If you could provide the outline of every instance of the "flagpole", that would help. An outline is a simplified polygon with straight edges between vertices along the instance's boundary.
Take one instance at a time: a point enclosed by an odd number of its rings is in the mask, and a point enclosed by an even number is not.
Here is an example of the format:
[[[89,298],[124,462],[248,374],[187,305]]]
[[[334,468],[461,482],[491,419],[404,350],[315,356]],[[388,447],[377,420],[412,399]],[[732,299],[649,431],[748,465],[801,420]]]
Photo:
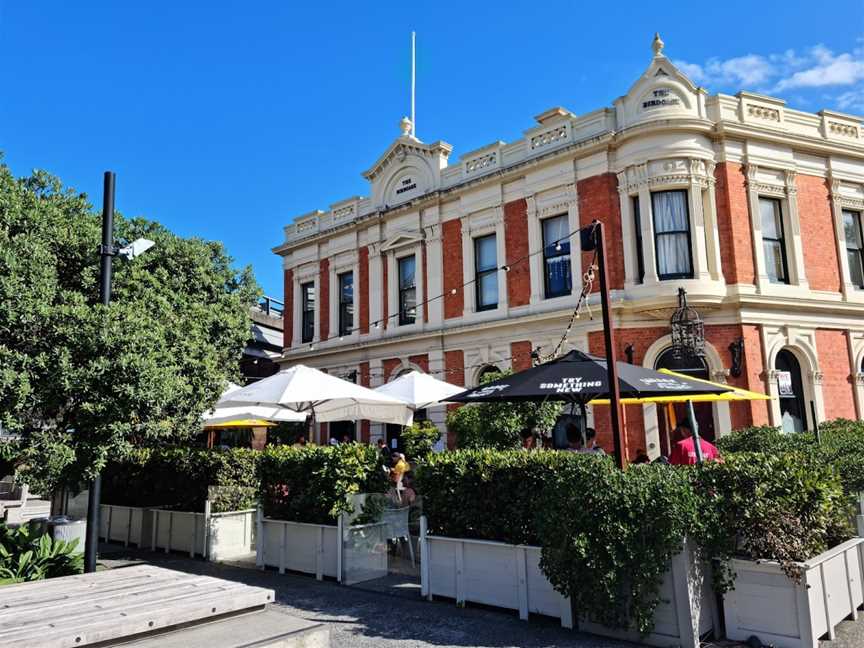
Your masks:
[[[416,50],[415,41],[415,32],[412,30],[411,39],[411,124],[412,122],[411,132],[412,136],[416,138],[415,104],[416,74],[415,54]]]
[[[626,465],[626,458],[624,454],[624,445],[622,441],[622,415],[615,348],[615,333],[611,313],[606,262],[607,257],[603,223],[595,220],[595,234],[596,238],[598,271],[600,282],[601,308],[602,312],[605,350],[607,365],[607,380],[610,387],[609,391],[611,420],[615,459],[619,468],[624,469]]]

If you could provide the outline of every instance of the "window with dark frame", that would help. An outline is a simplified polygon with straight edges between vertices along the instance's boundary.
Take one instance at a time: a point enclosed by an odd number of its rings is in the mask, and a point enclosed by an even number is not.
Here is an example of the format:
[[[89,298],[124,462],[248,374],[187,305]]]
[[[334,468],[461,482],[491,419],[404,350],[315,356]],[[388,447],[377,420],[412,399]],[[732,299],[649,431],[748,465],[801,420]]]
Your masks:
[[[417,301],[416,294],[416,269],[415,256],[411,255],[398,260],[399,302],[399,325],[407,325],[414,324],[416,320]]]
[[[547,299],[571,294],[572,290],[569,229],[569,220],[567,214],[541,220],[543,245],[544,281],[544,294]]]
[[[638,283],[644,283],[644,277],[645,273],[644,266],[644,261],[643,242],[641,228],[641,216],[639,198],[640,197],[636,196],[632,198],[632,205],[635,235],[636,255]]]
[[[315,291],[314,282],[309,282],[301,285],[302,304],[301,323],[301,339],[302,343],[310,343],[314,338]]]
[[[496,234],[474,238],[475,280],[475,297],[477,311],[491,310],[497,308],[498,304],[497,249]]]
[[[759,203],[764,257],[767,275],[772,283],[789,283],[787,256],[782,211],[782,205],[780,199],[765,197],[759,197]]]
[[[651,192],[656,267],[659,280],[689,279],[693,277],[692,247],[688,201],[688,194],[685,190]]]
[[[860,288],[864,288],[864,231],[862,233],[861,212],[846,210],[842,210],[846,249],[851,283]]]
[[[353,329],[354,302],[353,287],[353,272],[346,272],[338,275],[339,295],[339,335],[342,336],[350,335]]]

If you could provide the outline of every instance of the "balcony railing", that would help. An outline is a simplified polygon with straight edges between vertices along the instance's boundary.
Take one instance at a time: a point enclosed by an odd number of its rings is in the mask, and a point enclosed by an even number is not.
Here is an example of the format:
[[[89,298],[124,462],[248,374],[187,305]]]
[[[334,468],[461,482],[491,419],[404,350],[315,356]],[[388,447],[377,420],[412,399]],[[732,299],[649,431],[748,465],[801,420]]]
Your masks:
[[[256,306],[258,310],[269,316],[279,318],[283,318],[284,310],[284,302],[275,298],[265,296],[261,298]]]

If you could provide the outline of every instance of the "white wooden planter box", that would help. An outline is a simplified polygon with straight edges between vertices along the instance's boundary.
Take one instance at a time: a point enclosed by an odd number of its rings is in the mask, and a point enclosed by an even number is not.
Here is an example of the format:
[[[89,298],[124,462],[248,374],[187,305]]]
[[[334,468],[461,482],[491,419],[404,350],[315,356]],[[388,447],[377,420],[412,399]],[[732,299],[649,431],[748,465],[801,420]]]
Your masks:
[[[426,533],[426,519],[422,516],[420,533],[421,571],[421,594],[429,599],[435,596],[454,598],[459,605],[471,602],[518,610],[521,619],[527,620],[530,612],[559,618],[564,627],[572,628],[571,606],[569,601],[553,589],[539,567],[540,549],[536,547],[478,540],[432,536]]]
[[[254,549],[255,509],[246,510],[217,513],[211,513],[209,520],[207,558],[212,561],[221,561],[248,556]]]
[[[266,518],[259,514],[256,542],[256,563],[258,567],[277,567],[282,574],[287,570],[314,574],[319,581],[326,576],[341,579],[341,540],[340,526],[303,523]]]
[[[777,562],[732,561],[735,574],[734,589],[724,596],[726,631],[728,638],[741,641],[755,634],[764,642],[773,644],[778,648],[817,648],[820,637],[826,634],[833,640],[835,626],[846,617],[857,618],[857,609],[864,601],[862,582],[864,559],[864,538],[854,538],[802,564],[802,583],[797,584],[786,576]]]
[[[595,634],[663,648],[673,646],[683,648],[700,648],[700,638],[719,626],[719,618],[710,567],[698,561],[692,547],[688,542],[682,552],[671,559],[659,592],[660,600],[654,614],[654,630],[646,636],[641,636],[637,631],[620,630],[583,620],[579,621],[579,629]]]
[[[145,538],[149,541],[152,516],[149,510],[137,507],[100,504],[100,526],[99,537],[108,541],[119,542],[127,546],[131,544],[141,547]]]
[[[214,562],[248,555],[253,551],[254,509],[211,514],[208,502],[203,513],[111,505],[100,505],[100,538],[110,541],[120,542],[127,546],[131,544],[153,550],[180,551],[192,556],[199,555]]]
[[[560,618],[563,627],[572,628],[573,624],[570,602],[553,588],[539,566],[541,551],[540,547],[468,539],[431,536],[426,533],[427,522],[424,516],[421,520],[421,593],[430,599],[434,596],[453,598],[459,604],[471,602],[518,610],[521,619],[528,619],[530,612]],[[614,629],[580,619],[579,629],[596,634],[662,647],[699,648],[699,637],[715,628],[717,613],[709,571],[695,560],[692,550],[688,548],[672,560],[661,590],[662,600],[656,611],[654,633],[642,638],[637,632]]]

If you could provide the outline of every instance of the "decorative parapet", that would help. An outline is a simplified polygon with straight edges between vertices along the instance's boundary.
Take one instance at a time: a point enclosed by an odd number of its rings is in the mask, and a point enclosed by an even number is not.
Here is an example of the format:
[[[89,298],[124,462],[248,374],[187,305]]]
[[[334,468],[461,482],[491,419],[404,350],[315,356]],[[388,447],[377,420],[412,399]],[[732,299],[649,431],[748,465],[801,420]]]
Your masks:
[[[785,101],[774,98],[747,92],[740,92],[737,96],[739,103],[739,116],[742,122],[762,127],[766,126],[781,127],[785,121]]]
[[[473,177],[478,176],[495,169],[501,167],[501,148],[506,144],[502,141],[497,141],[489,145],[467,153],[459,158],[462,164],[464,177]]]
[[[821,130],[824,137],[830,140],[858,143],[862,140],[861,120],[853,116],[826,110],[823,110],[818,113],[821,119]]]
[[[530,149],[534,150],[562,142],[568,139],[569,133],[568,126],[565,124],[548,130],[530,138]]]

